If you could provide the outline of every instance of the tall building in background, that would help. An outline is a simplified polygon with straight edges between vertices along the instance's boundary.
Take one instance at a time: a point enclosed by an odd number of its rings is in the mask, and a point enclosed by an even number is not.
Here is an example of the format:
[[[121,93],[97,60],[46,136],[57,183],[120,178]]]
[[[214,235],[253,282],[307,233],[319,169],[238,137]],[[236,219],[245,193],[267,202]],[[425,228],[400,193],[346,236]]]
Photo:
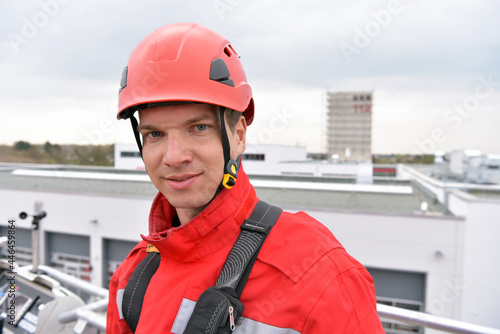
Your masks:
[[[364,91],[362,92],[327,92],[327,131],[326,135],[327,143],[327,154],[330,156],[337,155],[341,161],[371,161],[371,144],[372,122],[372,91]]]

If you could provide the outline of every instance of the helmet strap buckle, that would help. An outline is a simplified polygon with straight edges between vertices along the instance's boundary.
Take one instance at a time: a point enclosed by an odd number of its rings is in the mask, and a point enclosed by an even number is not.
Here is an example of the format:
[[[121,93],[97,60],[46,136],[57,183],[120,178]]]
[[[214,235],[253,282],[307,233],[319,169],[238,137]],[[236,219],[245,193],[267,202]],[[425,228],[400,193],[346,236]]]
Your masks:
[[[239,156],[237,162],[230,157],[230,145],[226,129],[224,118],[225,118],[224,114],[225,108],[219,105],[219,111],[221,126],[221,130],[222,142],[224,158],[224,175],[221,183],[224,188],[230,189],[236,184],[237,174],[239,167]]]
[[[224,171],[224,175],[223,177],[222,184],[225,188],[230,189],[235,185],[237,176],[238,167],[236,161],[232,159],[230,159],[226,165]]]

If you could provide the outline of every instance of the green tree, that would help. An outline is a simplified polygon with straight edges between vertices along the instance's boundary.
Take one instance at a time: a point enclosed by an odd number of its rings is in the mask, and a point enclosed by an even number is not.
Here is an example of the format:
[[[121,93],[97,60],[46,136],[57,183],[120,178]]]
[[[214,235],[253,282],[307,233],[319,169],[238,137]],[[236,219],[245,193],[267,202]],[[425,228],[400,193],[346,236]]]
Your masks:
[[[31,144],[29,142],[23,141],[18,141],[14,143],[14,148],[19,151],[28,150],[31,148]]]
[[[52,153],[54,151],[61,151],[61,146],[57,144],[52,144],[48,141],[46,141],[43,147],[44,147],[44,151],[48,153]]]

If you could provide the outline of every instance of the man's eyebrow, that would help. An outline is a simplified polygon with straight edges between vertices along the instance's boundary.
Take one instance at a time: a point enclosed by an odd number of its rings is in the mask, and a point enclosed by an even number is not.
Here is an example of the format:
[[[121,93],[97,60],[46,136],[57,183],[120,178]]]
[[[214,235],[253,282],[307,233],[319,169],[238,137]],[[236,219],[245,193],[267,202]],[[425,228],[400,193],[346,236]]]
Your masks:
[[[185,125],[189,125],[195,123],[201,122],[214,121],[215,123],[216,119],[215,119],[212,114],[204,114],[202,115],[196,116],[187,120],[182,123]]]
[[[188,119],[183,122],[182,123],[183,126],[188,126],[193,124],[195,123],[212,121],[211,122],[217,123],[218,120],[210,114],[205,114],[203,115],[195,116],[195,117]],[[140,124],[136,127],[138,131],[147,130],[156,130],[159,128],[154,124]]]
[[[156,130],[156,127],[154,125],[146,124],[140,124],[137,126],[137,130],[139,131],[144,130]]]

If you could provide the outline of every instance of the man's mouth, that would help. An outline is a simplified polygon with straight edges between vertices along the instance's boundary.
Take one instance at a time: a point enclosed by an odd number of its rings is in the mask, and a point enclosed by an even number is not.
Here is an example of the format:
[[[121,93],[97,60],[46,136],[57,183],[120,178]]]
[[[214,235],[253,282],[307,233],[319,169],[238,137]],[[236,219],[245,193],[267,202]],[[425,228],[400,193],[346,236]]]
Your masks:
[[[199,174],[186,174],[184,175],[175,175],[169,176],[165,178],[167,182],[172,189],[179,190],[187,189],[187,188],[191,187],[196,180],[198,178]]]
[[[191,178],[193,176],[188,176],[190,177],[178,178],[168,178],[168,180],[173,181],[179,182],[187,180]]]

